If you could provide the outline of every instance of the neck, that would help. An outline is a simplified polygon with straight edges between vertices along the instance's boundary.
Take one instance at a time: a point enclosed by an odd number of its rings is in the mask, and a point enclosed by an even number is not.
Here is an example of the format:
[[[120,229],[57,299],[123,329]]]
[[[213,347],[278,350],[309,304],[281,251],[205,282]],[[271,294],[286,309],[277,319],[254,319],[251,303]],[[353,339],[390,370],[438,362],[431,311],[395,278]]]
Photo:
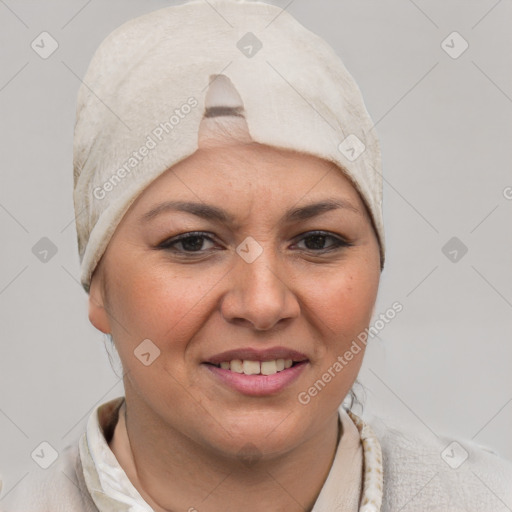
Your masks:
[[[144,499],[157,512],[169,512],[181,510],[192,512],[210,512],[229,509],[250,512],[265,510],[296,512],[311,511],[332,465],[339,438],[337,410],[328,420],[321,431],[289,452],[271,459],[247,456],[243,459],[220,455],[213,449],[209,449],[165,423],[135,394],[126,389],[126,438],[124,443],[117,438],[117,450],[112,447],[128,477]],[[126,445],[120,454],[119,447],[122,443]]]

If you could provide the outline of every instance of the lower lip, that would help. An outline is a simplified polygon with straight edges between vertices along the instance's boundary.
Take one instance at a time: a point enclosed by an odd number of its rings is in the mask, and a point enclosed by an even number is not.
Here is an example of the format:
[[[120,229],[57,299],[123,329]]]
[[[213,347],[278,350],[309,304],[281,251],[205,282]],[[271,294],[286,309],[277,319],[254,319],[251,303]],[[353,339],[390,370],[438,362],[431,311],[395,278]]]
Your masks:
[[[203,364],[207,369],[225,384],[230,387],[241,393],[252,396],[262,396],[276,394],[294,382],[302,373],[305,369],[308,362],[304,361],[297,364],[289,368],[272,375],[247,375],[220,368],[210,364]]]

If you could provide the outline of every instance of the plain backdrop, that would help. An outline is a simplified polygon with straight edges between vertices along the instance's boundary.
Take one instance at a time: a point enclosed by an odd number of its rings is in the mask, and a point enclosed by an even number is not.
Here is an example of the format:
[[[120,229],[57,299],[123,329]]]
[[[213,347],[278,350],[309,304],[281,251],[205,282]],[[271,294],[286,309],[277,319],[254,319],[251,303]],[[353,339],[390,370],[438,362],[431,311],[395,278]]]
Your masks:
[[[364,413],[392,417],[404,426],[432,435],[443,433],[456,438],[471,439],[512,460],[512,169],[512,66],[511,2],[491,0],[275,0],[312,31],[325,38],[338,53],[361,88],[382,145],[384,172],[384,214],[387,242],[387,259],[376,308],[376,317],[398,300],[404,308],[369,344],[359,379],[367,392],[357,391],[365,402]],[[104,344],[105,338],[87,320],[87,296],[79,284],[79,266],[72,197],[72,146],[76,93],[96,46],[115,28],[128,19],[177,2],[166,0],[0,0],[0,83],[1,155],[0,224],[2,232],[0,278],[1,352],[0,363],[0,472],[6,493],[30,471],[38,470],[30,454],[44,440],[58,451],[78,438],[94,406],[124,393],[121,380],[111,366]],[[44,60],[30,45],[45,30],[59,43],[56,51]],[[32,248],[45,236],[54,244],[56,253],[44,263]]]

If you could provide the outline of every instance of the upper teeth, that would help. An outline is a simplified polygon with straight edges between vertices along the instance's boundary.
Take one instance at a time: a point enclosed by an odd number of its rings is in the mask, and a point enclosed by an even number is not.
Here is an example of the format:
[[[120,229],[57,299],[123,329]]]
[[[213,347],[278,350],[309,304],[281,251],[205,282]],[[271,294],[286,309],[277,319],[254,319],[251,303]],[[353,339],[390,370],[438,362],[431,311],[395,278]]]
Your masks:
[[[238,373],[243,373],[247,375],[255,375],[259,374],[266,375],[271,375],[283,370],[291,367],[294,362],[290,359],[280,359],[262,362],[250,360],[240,360],[236,359],[231,361],[221,362],[219,367]]]

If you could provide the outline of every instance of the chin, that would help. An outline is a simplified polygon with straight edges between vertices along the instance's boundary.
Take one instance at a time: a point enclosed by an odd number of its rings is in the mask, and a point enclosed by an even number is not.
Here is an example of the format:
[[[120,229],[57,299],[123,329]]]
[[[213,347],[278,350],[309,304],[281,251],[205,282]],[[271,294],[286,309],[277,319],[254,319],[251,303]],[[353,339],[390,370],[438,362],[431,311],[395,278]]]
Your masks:
[[[290,409],[273,410],[262,415],[261,411],[245,412],[222,418],[222,422],[217,427],[218,438],[212,444],[223,451],[235,456],[245,456],[244,452],[254,450],[261,456],[278,456],[287,452],[302,442],[307,435],[307,425],[304,421],[300,421],[296,414],[290,413]],[[211,436],[212,432],[210,430],[206,435]],[[245,455],[249,457],[251,453]]]

